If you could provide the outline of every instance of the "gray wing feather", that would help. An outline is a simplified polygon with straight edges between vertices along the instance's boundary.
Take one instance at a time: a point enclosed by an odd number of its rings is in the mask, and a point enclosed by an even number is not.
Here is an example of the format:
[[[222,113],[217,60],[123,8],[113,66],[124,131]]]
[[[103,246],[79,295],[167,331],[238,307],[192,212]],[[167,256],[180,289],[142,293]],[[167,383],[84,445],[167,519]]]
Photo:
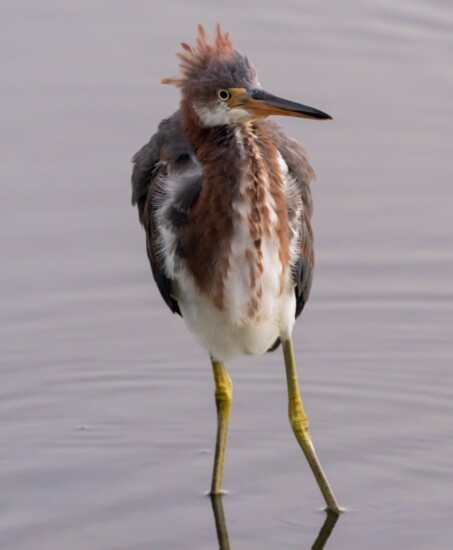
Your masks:
[[[165,266],[158,249],[159,229],[156,225],[154,213],[159,200],[168,170],[175,174],[182,173],[191,164],[190,151],[181,128],[178,112],[160,123],[158,130],[151,138],[133,157],[132,188],[132,204],[137,206],[140,221],[146,231],[146,242],[148,257],[154,278],[162,297],[172,312],[181,315],[179,306],[172,293],[172,283],[165,271]],[[168,222],[176,231],[185,223],[189,211],[196,201],[201,187],[201,180],[192,177],[186,179],[168,214]]]

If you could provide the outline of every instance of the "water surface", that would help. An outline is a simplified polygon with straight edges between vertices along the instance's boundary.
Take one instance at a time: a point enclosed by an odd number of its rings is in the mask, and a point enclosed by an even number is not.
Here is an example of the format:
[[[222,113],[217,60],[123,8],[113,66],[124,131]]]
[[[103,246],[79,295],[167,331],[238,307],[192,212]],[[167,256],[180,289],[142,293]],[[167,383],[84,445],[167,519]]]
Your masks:
[[[452,374],[453,268],[452,177],[453,13],[448,1],[299,2],[294,0],[215,3],[204,1],[155,3],[36,1],[5,2],[0,8],[1,67],[0,307],[0,547],[7,549],[212,549],[218,546],[213,511],[203,492],[209,487],[215,429],[213,386],[208,358],[187,332],[181,320],[169,314],[152,282],[136,213],[130,206],[130,156],[152,135],[159,120],[177,108],[177,91],[160,85],[159,79],[176,73],[175,53],[181,40],[192,42],[199,20],[211,29],[218,19],[258,67],[261,84],[270,91],[328,111],[335,119],[329,123],[281,119],[281,124],[307,147],[319,180],[314,186],[317,266],[312,296],[294,335],[302,391],[318,452],[338,497],[347,510],[334,527],[326,549],[445,549],[453,546],[453,426]],[[231,549],[311,548],[325,521],[320,495],[287,423],[284,365],[278,353],[239,360],[229,366],[235,389],[225,475],[224,511]]]

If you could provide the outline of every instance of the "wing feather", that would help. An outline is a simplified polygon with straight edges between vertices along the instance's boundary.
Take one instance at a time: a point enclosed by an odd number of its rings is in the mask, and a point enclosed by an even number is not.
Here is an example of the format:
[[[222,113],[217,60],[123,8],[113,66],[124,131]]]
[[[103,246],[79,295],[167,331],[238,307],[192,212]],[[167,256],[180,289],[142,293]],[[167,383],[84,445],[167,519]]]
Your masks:
[[[162,238],[159,227],[156,223],[156,212],[167,192],[166,179],[169,173],[173,174],[178,180],[178,187],[174,193],[172,202],[166,213],[165,225],[176,235],[186,223],[189,212],[197,200],[201,186],[201,178],[199,174],[194,174],[193,163],[191,159],[190,150],[181,128],[179,112],[169,118],[162,121],[157,131],[151,138],[133,157],[132,188],[132,204],[137,206],[140,221],[145,229],[147,252],[154,279],[163,299],[172,312],[181,315],[180,309],[172,291],[172,281],[165,267],[165,260],[159,250],[159,243]],[[183,176],[188,170],[192,174],[188,177]]]

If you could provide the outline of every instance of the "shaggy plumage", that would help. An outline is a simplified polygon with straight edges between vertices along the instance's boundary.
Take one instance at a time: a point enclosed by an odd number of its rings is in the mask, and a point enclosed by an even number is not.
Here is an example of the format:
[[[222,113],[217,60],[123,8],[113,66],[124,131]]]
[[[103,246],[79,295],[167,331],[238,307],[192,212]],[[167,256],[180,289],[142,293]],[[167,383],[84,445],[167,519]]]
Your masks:
[[[205,32],[200,25],[196,46],[182,44],[183,52],[179,54],[181,75],[163,81],[181,88],[181,109],[161,123],[156,134],[133,158],[132,201],[138,208],[140,220],[146,231],[148,255],[154,277],[162,297],[173,312],[182,315],[190,328],[214,357],[224,360],[241,353],[261,353],[278,345],[280,338],[290,336],[295,318],[301,313],[309,295],[314,261],[311,225],[312,203],[309,183],[315,177],[303,148],[284,134],[275,124],[257,116],[227,124],[209,124],[209,114],[223,108],[225,117],[230,116],[216,95],[218,89],[254,89],[257,85],[256,71],[246,58],[234,49],[227,34],[222,34],[219,25],[213,43],[209,43]],[[200,104],[206,109],[200,117]]]

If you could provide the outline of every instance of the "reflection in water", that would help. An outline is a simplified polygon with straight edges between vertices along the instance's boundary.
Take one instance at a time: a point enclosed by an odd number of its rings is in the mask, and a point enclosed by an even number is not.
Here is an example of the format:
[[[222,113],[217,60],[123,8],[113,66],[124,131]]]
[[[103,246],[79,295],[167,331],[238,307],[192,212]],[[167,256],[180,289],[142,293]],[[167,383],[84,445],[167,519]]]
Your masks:
[[[327,513],[326,518],[313,545],[312,546],[312,550],[322,550],[324,547],[332,532],[339,517],[340,516],[328,510]]]
[[[210,497],[215,520],[216,531],[219,544],[219,550],[230,550],[228,535],[224,513],[221,495],[211,495]]]
[[[211,495],[211,502],[214,515],[216,529],[219,546],[219,550],[230,550],[230,546],[228,537],[228,533],[226,524],[221,495]],[[331,511],[327,511],[327,515],[316,539],[312,546],[312,550],[322,550],[330,536],[334,528],[339,516]]]

